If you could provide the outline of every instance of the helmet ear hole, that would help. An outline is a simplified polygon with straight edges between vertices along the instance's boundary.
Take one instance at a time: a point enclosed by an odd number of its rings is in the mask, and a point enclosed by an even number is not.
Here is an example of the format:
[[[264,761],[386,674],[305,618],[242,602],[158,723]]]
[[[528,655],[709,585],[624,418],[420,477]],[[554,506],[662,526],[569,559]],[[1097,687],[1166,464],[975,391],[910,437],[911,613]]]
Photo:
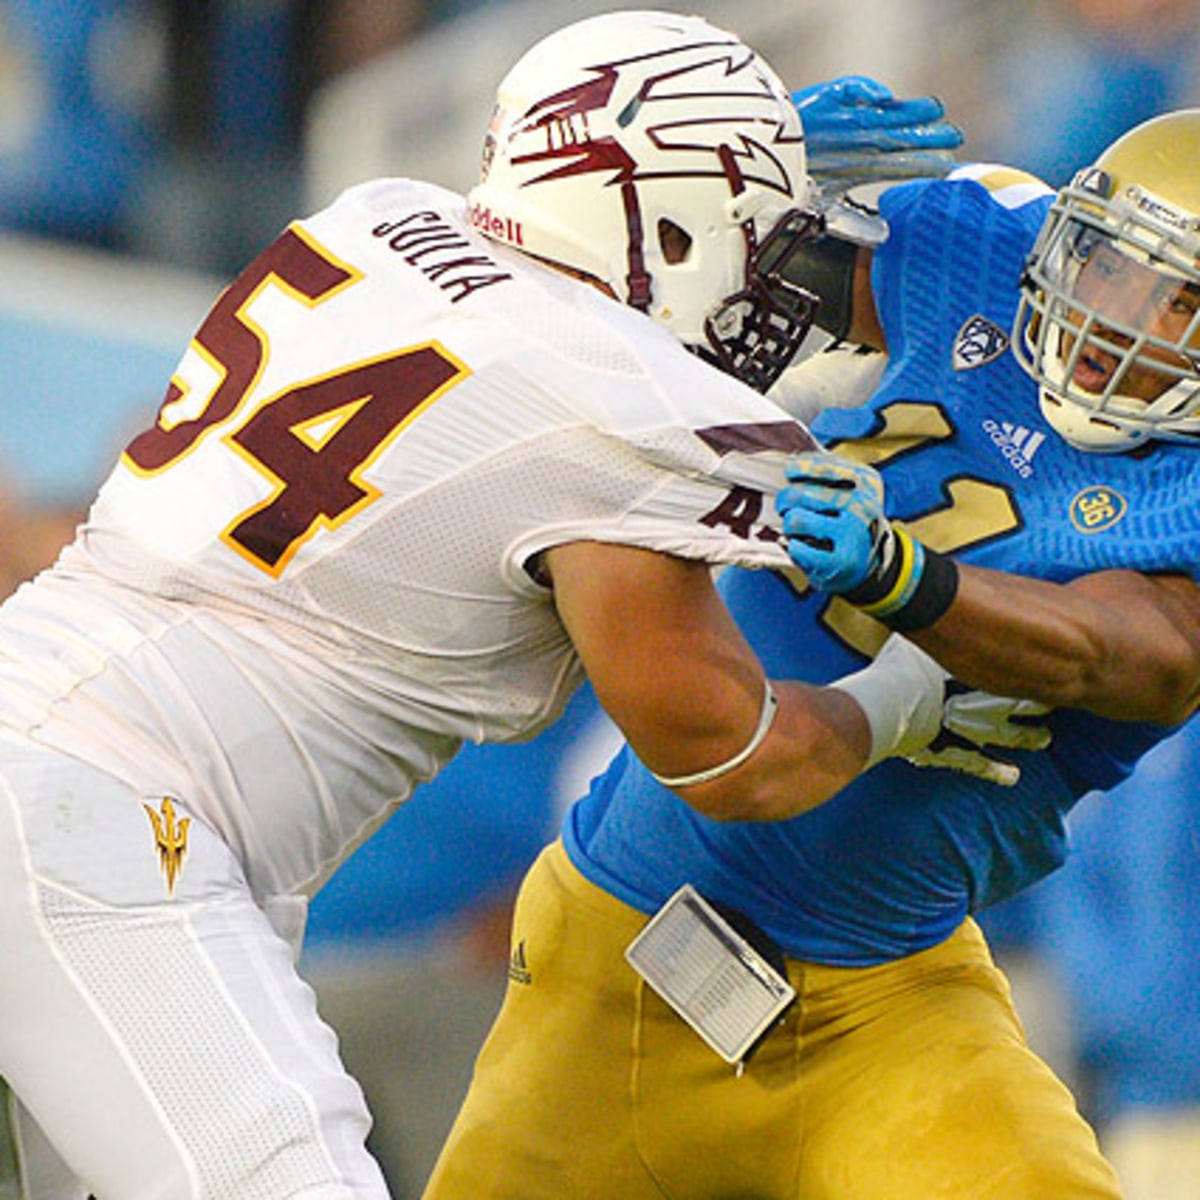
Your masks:
[[[687,232],[674,222],[666,218],[660,218],[657,226],[658,242],[664,261],[673,265],[679,264],[687,261],[691,254],[693,240]]]

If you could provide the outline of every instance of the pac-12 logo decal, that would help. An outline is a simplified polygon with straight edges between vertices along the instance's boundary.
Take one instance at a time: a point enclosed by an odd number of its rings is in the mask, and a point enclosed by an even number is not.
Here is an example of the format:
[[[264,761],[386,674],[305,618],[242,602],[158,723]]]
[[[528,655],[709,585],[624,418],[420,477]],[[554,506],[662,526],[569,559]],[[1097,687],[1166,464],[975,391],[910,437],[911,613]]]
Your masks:
[[[1009,338],[1006,330],[977,314],[969,318],[963,325],[956,336],[953,351],[953,367],[955,371],[972,369],[994,361],[1003,355],[1009,347]]]
[[[1090,534],[1104,531],[1114,526],[1127,513],[1127,503],[1121,495],[1109,487],[1098,485],[1087,488],[1076,495],[1070,504],[1070,517],[1073,525],[1081,532]]]

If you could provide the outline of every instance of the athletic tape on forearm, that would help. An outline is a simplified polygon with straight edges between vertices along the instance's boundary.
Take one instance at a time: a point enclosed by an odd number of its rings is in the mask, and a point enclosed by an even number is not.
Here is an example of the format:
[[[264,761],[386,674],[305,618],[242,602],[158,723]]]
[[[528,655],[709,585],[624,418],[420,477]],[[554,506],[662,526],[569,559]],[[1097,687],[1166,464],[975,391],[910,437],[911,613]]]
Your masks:
[[[893,638],[872,664],[861,670],[831,682],[828,686],[847,693],[854,698],[866,716],[871,734],[871,747],[863,771],[891,755],[909,753],[926,744],[941,728],[946,672],[931,658],[909,643],[901,647],[892,644],[897,640]]]
[[[750,740],[742,750],[728,760],[711,768],[687,775],[668,777],[651,772],[654,779],[665,786],[672,788],[692,786],[719,778],[740,766],[750,758],[766,738],[774,719],[779,703],[769,680],[764,680],[764,696],[758,724]]]

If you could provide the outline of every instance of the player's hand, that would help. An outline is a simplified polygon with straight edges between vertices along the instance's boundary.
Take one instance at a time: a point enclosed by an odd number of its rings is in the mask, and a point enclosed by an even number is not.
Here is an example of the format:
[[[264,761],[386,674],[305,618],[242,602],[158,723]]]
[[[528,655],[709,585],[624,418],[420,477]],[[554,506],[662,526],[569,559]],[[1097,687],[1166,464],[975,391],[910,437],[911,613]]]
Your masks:
[[[903,529],[890,523],[884,511],[884,491],[881,477],[874,469],[817,449],[794,456],[786,468],[789,485],[777,494],[776,503],[791,560],[804,571],[814,589],[839,594],[895,631],[908,632],[923,629],[937,621],[953,603],[958,589],[958,568],[950,558],[927,549]]]
[[[907,756],[908,761],[917,767],[953,770],[1004,787],[1014,787],[1020,780],[1020,769],[1017,765],[992,756],[982,749],[939,738],[926,747]]]
[[[955,770],[1006,787],[1013,787],[1020,779],[1019,766],[995,755],[989,748],[1040,750],[1049,745],[1052,734],[1043,719],[1050,710],[1037,702],[1000,697],[977,691],[964,691],[960,685],[953,685],[944,706],[942,729],[928,745],[906,756],[914,765]]]
[[[874,469],[819,450],[798,454],[787,465],[788,486],[777,495],[776,503],[791,560],[804,571],[811,585],[822,592],[851,593],[883,570],[894,534],[884,513],[884,489],[881,477]]]
[[[797,90],[792,93],[792,99],[801,118],[810,155],[827,152],[868,149],[887,152],[911,150],[952,150],[962,144],[962,132],[946,120],[943,103],[934,95],[899,100],[885,84],[865,76],[851,75]]]
[[[1003,697],[980,691],[966,689],[962,684],[953,684],[945,705],[943,723],[945,729],[979,747],[994,746],[1026,750],[1042,750],[1048,747],[1052,739],[1052,733],[1044,719],[1052,711],[1048,706],[1032,700]]]
[[[856,183],[944,175],[954,166],[954,151],[964,142],[962,131],[946,119],[943,103],[934,96],[897,99],[886,85],[864,76],[847,76],[791,93],[805,131],[810,174],[825,193],[843,191]]]
[[[866,717],[871,736],[870,748],[863,766],[864,770],[887,757],[906,757],[923,749],[942,732],[948,674],[936,661],[913,643],[898,635],[887,639],[874,658],[866,667],[832,681],[828,687],[849,693],[856,701]]]

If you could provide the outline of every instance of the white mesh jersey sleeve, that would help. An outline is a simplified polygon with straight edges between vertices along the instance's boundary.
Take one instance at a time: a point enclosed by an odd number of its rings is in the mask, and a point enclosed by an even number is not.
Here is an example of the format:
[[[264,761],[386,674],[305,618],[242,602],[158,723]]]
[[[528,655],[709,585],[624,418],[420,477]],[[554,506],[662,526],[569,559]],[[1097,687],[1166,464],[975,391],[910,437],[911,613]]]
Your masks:
[[[694,358],[654,324],[584,285],[484,241],[466,227],[461,197],[397,179],[362,186],[286,232],[222,294],[181,360],[156,422],[130,443],[64,562],[0,619],[0,647],[72,633],[52,672],[23,672],[12,654],[0,716],[87,757],[185,792],[238,847],[259,891],[311,883],[465,740],[504,740],[531,735],[555,717],[580,679],[579,665],[546,591],[525,570],[531,556],[563,540],[590,539],[629,543],[711,561],[786,566],[772,501],[787,453],[810,444],[806,430],[771,403]]]

